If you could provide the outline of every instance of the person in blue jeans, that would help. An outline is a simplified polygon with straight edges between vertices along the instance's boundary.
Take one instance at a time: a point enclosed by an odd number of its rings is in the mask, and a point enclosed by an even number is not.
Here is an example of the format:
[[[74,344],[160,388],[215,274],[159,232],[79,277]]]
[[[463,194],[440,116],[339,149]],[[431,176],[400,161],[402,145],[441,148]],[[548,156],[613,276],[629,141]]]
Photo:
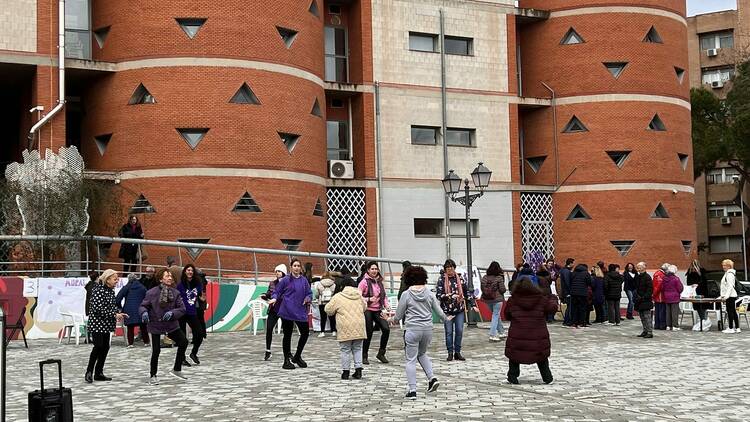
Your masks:
[[[448,353],[447,361],[451,361],[455,360],[462,361],[466,360],[461,353],[461,349],[466,307],[467,303],[475,312],[479,312],[472,291],[469,291],[466,281],[455,271],[456,265],[452,259],[447,259],[445,263],[436,287],[436,297],[440,302],[441,308],[446,315],[454,317],[444,322],[446,345]]]
[[[492,317],[489,335],[489,341],[494,342],[500,341],[506,336],[504,327],[500,316],[501,310],[505,300],[504,295],[506,290],[503,271],[498,262],[493,261],[489,266],[486,273],[481,280],[481,290],[482,294],[481,298],[492,311]]]

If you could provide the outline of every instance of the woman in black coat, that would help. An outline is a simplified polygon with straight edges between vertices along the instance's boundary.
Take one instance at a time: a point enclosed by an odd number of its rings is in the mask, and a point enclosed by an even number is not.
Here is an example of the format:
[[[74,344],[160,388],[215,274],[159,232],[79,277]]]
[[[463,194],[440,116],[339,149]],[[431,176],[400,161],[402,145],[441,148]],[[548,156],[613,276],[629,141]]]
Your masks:
[[[620,325],[621,318],[620,313],[620,302],[622,294],[623,280],[623,276],[618,272],[619,266],[616,264],[609,264],[608,271],[605,275],[604,280],[604,290],[608,308],[607,309],[607,313],[610,325]]]
[[[634,301],[636,286],[635,280],[637,273],[635,269],[635,265],[632,263],[627,263],[624,270],[623,274],[624,286],[624,290],[628,299],[628,303],[627,307],[626,316],[627,319],[634,319],[633,315],[634,305]]]
[[[637,275],[636,276],[636,289],[635,308],[638,312],[640,316],[643,328],[643,332],[637,337],[649,338],[653,338],[653,328],[651,311],[654,307],[653,300],[653,282],[651,277],[646,271],[646,264],[640,261],[636,266]]]
[[[123,259],[123,275],[126,277],[128,273],[137,271],[138,245],[133,243],[122,243],[119,252],[118,256]],[[123,238],[141,239],[144,238],[143,231],[137,217],[134,215],[129,218],[128,223],[124,224],[120,230],[119,236]]]
[[[685,284],[692,286],[695,290],[695,294],[698,296],[709,297],[708,286],[708,281],[706,277],[706,270],[700,266],[699,260],[693,260],[693,261],[687,271],[687,283]],[[706,320],[706,309],[712,305],[696,304],[693,304],[693,309],[698,313],[700,320]]]

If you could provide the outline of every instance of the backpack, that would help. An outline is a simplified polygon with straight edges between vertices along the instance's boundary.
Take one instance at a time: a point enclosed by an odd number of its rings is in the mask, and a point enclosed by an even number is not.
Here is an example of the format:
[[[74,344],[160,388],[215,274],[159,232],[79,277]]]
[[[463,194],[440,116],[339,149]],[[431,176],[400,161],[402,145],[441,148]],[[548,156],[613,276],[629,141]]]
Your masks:
[[[331,285],[333,286],[325,287],[324,289],[321,294],[321,295],[320,299],[322,303],[326,303],[330,301],[333,295],[333,291],[330,289],[336,285]]]
[[[481,281],[481,285],[482,299],[488,301],[493,301],[497,299],[499,292],[495,280],[488,277],[484,277]]]
[[[745,287],[739,280],[735,279],[735,283],[734,288],[738,296],[743,296],[743,292],[747,289]]]

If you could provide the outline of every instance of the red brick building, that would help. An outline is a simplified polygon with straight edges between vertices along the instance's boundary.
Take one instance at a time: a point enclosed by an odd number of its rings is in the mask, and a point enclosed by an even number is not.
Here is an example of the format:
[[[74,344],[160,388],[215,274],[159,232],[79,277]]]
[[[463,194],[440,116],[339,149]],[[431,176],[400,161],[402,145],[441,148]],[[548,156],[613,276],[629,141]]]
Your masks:
[[[448,254],[463,262],[462,211],[445,202],[440,180],[449,167],[467,175],[477,160],[492,163],[493,183],[472,218],[476,262],[499,259],[504,267],[520,260],[524,251],[541,250],[545,255],[574,256],[584,262],[669,261],[684,268],[694,253],[695,234],[688,93],[685,6],[683,1],[521,0],[518,9],[512,0],[457,1],[448,6],[436,1],[320,0],[154,2],[66,0],[65,107],[33,136],[36,149],[77,145],[93,175],[119,181],[131,211],[139,214],[148,238],[207,241],[211,243],[409,258],[412,253],[438,262]],[[40,104],[47,114],[58,102],[58,1],[19,0],[10,15],[24,24],[21,32],[5,21],[0,32],[1,116],[8,140],[0,151],[3,163],[19,160],[31,127],[41,116],[27,111]],[[552,218],[534,216],[541,198]],[[437,159],[442,144],[452,161]],[[435,165],[421,169],[423,159]]]

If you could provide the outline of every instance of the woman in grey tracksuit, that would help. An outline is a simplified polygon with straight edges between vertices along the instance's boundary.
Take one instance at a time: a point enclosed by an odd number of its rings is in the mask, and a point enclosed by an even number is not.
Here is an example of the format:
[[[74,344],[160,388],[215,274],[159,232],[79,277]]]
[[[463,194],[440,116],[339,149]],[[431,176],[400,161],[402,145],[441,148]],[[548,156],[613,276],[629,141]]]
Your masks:
[[[444,314],[436,297],[426,287],[428,275],[422,267],[412,266],[405,271],[403,278],[409,287],[401,296],[395,315],[388,320],[392,323],[404,319],[406,351],[406,360],[405,367],[408,385],[407,399],[416,400],[416,366],[417,360],[422,367],[429,382],[427,392],[435,392],[439,385],[438,379],[433,376],[432,364],[430,359],[426,354],[432,338],[433,328],[432,316],[434,312],[438,314],[442,320],[454,318]]]

